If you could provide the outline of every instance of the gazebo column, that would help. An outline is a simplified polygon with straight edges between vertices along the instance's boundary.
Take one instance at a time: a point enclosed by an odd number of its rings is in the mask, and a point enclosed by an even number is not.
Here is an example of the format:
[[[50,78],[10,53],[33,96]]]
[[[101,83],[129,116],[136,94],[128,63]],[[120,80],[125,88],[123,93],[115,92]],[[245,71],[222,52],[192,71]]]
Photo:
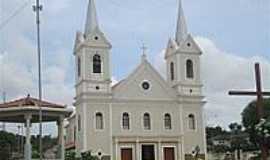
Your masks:
[[[58,122],[58,135],[59,151],[59,158],[62,160],[66,159],[65,158],[65,147],[64,132],[64,117],[62,116],[60,116]]]
[[[24,156],[25,160],[31,160],[32,156],[31,138],[31,130],[30,132],[31,126],[31,118],[32,118],[31,114],[27,114],[28,115],[25,115],[26,124],[25,122],[26,133],[26,140],[25,145]]]

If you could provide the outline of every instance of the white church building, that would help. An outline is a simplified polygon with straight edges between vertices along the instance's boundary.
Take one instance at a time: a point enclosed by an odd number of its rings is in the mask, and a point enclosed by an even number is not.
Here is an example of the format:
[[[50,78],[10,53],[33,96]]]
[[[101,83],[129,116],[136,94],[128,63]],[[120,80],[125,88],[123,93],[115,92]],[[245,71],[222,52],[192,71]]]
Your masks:
[[[166,80],[158,72],[149,62],[144,52],[141,58],[141,61],[134,71],[125,78],[112,86],[111,59],[111,51],[112,45],[100,28],[98,22],[94,0],[89,0],[88,10],[86,24],[84,32],[77,32],[74,50],[76,62],[76,95],[75,99],[76,115],[73,122],[76,132],[68,132],[67,134],[76,134],[76,137],[72,136],[75,141],[75,146],[77,154],[89,151],[98,156],[103,160],[186,160],[193,159],[192,157],[197,150],[200,159],[206,159],[206,144],[203,108],[205,103],[202,91],[202,84],[200,72],[200,59],[202,52],[191,35],[187,32],[187,28],[181,2],[179,2],[179,7],[177,25],[176,36],[168,41],[165,57],[167,69]]]

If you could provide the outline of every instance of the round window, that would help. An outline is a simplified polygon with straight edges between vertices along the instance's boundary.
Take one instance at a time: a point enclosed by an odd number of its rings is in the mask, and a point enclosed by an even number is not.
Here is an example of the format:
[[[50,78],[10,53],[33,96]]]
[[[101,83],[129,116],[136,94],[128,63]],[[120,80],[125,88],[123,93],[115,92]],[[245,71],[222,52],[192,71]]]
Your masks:
[[[95,36],[94,39],[97,40],[100,38],[97,36]]]
[[[146,81],[142,83],[142,87],[144,90],[148,90],[150,87],[150,86],[149,82],[146,82]]]

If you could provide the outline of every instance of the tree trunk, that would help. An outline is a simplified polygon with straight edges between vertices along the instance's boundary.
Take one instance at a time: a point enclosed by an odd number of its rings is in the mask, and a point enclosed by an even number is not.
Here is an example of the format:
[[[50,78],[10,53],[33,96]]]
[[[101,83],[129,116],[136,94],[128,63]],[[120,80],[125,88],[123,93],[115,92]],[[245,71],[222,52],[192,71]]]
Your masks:
[[[268,150],[268,146],[264,144],[261,145],[262,156],[262,160],[267,160],[269,154]]]

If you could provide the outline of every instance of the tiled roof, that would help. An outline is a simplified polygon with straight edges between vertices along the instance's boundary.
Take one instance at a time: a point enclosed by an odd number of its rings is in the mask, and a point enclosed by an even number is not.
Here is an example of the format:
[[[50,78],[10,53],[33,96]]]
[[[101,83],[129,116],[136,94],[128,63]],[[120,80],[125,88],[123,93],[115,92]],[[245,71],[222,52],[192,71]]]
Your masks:
[[[0,108],[4,108],[17,107],[34,106],[40,107],[39,106],[43,107],[56,108],[65,108],[65,106],[63,105],[61,105],[45,101],[41,101],[35,98],[32,98],[29,94],[27,97],[15,100],[9,102],[3,103],[0,104]]]

